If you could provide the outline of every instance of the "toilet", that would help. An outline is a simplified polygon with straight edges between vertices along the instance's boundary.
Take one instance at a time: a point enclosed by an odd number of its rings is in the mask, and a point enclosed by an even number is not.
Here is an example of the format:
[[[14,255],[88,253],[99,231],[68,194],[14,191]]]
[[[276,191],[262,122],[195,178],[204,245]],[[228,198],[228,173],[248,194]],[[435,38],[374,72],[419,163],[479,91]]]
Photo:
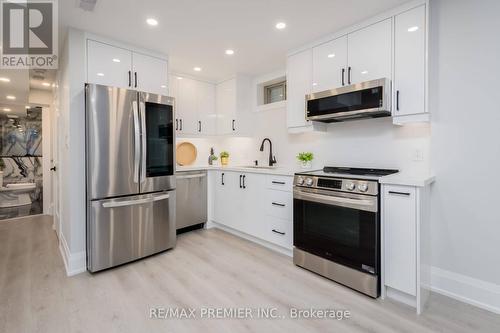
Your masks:
[[[32,203],[30,195],[36,188],[36,183],[11,183],[13,184],[8,184],[3,187],[0,187],[0,208],[12,207],[28,205]]]

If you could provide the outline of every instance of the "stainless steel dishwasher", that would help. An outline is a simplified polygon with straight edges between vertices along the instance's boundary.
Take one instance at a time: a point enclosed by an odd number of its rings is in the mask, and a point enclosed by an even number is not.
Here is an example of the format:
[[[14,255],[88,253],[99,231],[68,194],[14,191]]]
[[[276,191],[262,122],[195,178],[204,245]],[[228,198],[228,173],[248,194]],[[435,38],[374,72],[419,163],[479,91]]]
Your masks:
[[[176,188],[176,229],[182,232],[203,227],[203,224],[207,222],[207,171],[184,171],[176,173],[176,179],[177,183]]]

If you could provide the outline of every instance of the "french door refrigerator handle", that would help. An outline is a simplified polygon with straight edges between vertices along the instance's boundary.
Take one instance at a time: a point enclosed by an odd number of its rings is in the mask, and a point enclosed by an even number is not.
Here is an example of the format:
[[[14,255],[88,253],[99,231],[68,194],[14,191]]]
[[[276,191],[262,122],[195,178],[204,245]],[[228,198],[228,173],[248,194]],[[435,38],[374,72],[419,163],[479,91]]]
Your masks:
[[[134,183],[139,183],[139,175],[140,153],[141,148],[140,143],[141,139],[139,118],[139,114],[137,101],[133,101],[132,105],[133,107],[133,113],[134,135],[134,162],[133,179]]]
[[[102,207],[105,208],[112,208],[128,206],[150,203],[154,201],[153,198],[145,198],[143,199],[131,200],[127,200],[111,202],[106,202],[102,203]]]
[[[141,151],[142,157],[141,155],[140,181],[141,183],[145,181],[146,179],[146,153],[147,147],[146,143],[147,137],[145,114],[145,104],[141,99],[139,102],[139,109],[141,121]]]

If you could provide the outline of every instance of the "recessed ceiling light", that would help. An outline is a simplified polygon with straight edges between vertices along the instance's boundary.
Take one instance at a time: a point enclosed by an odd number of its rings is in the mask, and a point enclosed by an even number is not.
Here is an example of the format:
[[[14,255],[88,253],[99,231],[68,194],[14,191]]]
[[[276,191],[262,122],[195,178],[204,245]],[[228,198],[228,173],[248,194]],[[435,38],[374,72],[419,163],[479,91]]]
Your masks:
[[[118,63],[122,62],[119,60],[121,59],[116,58],[113,58],[112,61]]]
[[[286,28],[286,23],[282,22],[278,22],[275,26],[277,29],[281,30]]]
[[[50,85],[50,83],[44,82],[41,84],[46,87],[49,87]]]
[[[166,85],[161,85],[161,88],[166,88]]]
[[[149,24],[151,26],[156,26],[158,25],[158,21],[156,19],[152,18],[148,18],[146,21],[148,25]]]
[[[335,57],[335,54],[333,53],[327,55],[328,58],[332,58]]]
[[[7,95],[6,98],[10,100],[14,100],[17,98],[15,96],[11,95]]]
[[[414,32],[418,30],[420,28],[417,26],[413,26],[409,28],[408,27],[408,32]]]
[[[311,84],[314,86],[317,86],[317,83],[315,82]]]
[[[233,55],[234,54],[234,50],[230,49],[226,49],[228,50],[225,50],[225,54],[228,55]]]
[[[178,80],[182,80],[183,78],[179,76],[177,78]]]
[[[0,81],[3,82],[10,82],[10,79],[6,77],[0,77]]]
[[[361,70],[361,74],[366,74],[369,72],[367,70],[363,70],[362,72]]]
[[[202,70],[200,67],[194,67],[193,69],[194,71],[198,71],[198,72]]]
[[[8,112],[12,111],[11,110],[10,108],[3,108],[3,111]]]
[[[97,76],[102,76],[100,77],[104,76],[104,73],[97,73]]]

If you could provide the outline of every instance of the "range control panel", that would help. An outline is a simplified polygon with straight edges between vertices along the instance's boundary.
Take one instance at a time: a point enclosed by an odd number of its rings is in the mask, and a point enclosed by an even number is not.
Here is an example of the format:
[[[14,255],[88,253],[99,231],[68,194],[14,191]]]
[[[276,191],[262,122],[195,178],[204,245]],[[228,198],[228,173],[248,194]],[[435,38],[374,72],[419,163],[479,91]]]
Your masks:
[[[363,194],[378,195],[378,181],[342,178],[336,178],[301,175],[295,175],[294,180],[294,185],[300,187],[324,189]]]

